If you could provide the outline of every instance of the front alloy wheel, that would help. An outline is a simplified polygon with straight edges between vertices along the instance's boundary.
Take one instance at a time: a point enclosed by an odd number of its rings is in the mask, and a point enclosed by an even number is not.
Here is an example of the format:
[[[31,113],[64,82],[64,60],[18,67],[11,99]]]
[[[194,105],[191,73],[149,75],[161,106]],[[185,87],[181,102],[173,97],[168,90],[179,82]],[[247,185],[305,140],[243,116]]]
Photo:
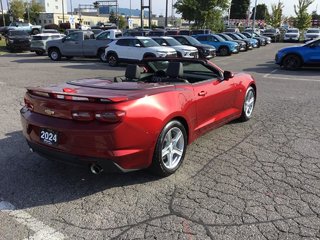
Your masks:
[[[248,121],[252,116],[253,111],[255,103],[255,90],[251,86],[247,89],[243,105],[243,108],[242,113],[240,119],[242,121]]]
[[[288,70],[295,70],[301,67],[301,61],[299,57],[295,55],[290,55],[286,56],[283,60],[283,67]]]
[[[108,56],[108,60],[109,66],[114,67],[118,65],[118,59],[116,55],[112,53],[113,54],[109,54]]]
[[[184,158],[186,150],[187,142],[187,136],[186,131],[183,125],[178,121],[175,120],[168,123],[164,128],[161,133],[157,142],[154,155],[152,164],[150,168],[155,174],[162,176],[167,176],[173,173],[178,169],[182,162]]]
[[[60,49],[55,48],[54,49],[50,49],[48,55],[49,53],[49,57],[52,59],[50,60],[57,61],[61,60],[61,54],[59,50]]]

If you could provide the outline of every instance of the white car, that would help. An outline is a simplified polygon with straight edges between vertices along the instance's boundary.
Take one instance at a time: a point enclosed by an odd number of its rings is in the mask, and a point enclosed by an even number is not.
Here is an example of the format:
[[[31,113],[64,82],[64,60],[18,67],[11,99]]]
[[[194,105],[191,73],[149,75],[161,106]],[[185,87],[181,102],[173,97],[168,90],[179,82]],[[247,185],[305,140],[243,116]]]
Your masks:
[[[38,55],[43,55],[46,51],[46,45],[49,40],[60,39],[64,37],[65,35],[58,33],[40,33],[42,34],[33,35],[31,41],[30,50],[31,52],[35,52]]]
[[[283,41],[295,41],[299,42],[300,38],[300,33],[299,29],[295,28],[289,28],[286,32],[284,36]]]
[[[120,62],[133,62],[140,61],[145,58],[152,57],[176,57],[177,53],[175,49],[168,47],[161,46],[151,38],[139,36],[140,37],[124,37],[116,40],[109,43],[105,50],[105,56],[110,66],[116,66]]]
[[[307,29],[307,30],[304,35],[304,40],[305,42],[318,38],[320,38],[320,28],[311,28]]]
[[[171,37],[163,36],[159,36],[161,37],[152,37],[152,39],[156,41],[159,45],[164,46],[169,46],[173,48],[177,51],[177,55],[178,57],[191,58],[198,58],[199,56],[197,48],[196,48],[192,46],[183,45],[175,39]]]

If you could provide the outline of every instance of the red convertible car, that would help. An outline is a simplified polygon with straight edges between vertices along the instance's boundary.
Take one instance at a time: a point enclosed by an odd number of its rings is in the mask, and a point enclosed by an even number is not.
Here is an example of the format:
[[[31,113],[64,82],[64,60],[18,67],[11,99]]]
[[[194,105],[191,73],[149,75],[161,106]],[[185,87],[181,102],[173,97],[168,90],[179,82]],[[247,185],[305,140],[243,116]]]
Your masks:
[[[137,64],[128,65],[124,77],[116,77],[112,80],[100,79],[86,79],[70,81],[64,84],[51,86],[43,88],[28,88],[24,99],[25,105],[21,110],[21,118],[24,134],[31,150],[47,158],[72,163],[84,163],[89,165],[92,172],[97,174],[104,170],[120,170],[124,172],[148,168],[154,173],[163,176],[167,176],[175,172],[181,164],[185,155],[187,145],[201,135],[234,119],[249,120],[252,116],[257,92],[255,80],[250,75],[243,73],[234,74],[228,71],[224,71],[209,61],[196,59],[162,59],[148,59]]]

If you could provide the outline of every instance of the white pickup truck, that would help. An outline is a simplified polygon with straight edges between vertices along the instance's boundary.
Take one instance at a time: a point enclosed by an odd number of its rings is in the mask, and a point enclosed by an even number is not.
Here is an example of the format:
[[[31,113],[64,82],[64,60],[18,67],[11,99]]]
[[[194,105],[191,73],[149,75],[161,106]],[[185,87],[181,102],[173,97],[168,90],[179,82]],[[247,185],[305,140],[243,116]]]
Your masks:
[[[63,38],[55,40],[51,40],[47,42],[47,46],[48,56],[54,61],[59,61],[63,57],[69,58],[76,57],[98,57],[101,61],[106,62],[105,53],[105,49],[110,42],[116,37],[121,37],[115,34],[111,38],[109,30],[100,33],[98,36],[94,37],[94,33],[90,30],[86,31],[78,30],[73,32],[72,32]]]
[[[42,28],[40,25],[33,25],[29,23],[19,22],[12,22],[14,23],[9,23],[11,24],[7,27],[7,31],[12,30],[22,30],[28,32],[30,34],[34,35],[40,33]]]

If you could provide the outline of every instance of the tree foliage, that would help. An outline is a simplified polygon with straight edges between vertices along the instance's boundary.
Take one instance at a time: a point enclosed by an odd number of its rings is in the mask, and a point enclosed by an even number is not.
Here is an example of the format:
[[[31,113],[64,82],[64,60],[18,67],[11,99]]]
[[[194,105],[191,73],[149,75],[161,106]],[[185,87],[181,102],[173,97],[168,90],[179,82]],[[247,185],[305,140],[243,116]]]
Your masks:
[[[266,20],[269,15],[267,6],[265,5],[267,4],[259,4],[255,7],[257,8],[256,17],[257,20]],[[252,20],[254,15],[255,9],[253,6],[251,18]]]
[[[119,19],[119,27],[120,29],[124,29],[126,25],[126,19],[122,16],[120,14]]]
[[[233,19],[247,19],[247,15],[250,3],[250,0],[232,0],[231,3],[230,18]]]
[[[300,30],[303,30],[311,26],[312,15],[308,14],[308,7],[312,4],[314,0],[299,0],[298,5],[294,5],[294,10],[297,17],[296,16],[295,27],[296,27]]]
[[[111,23],[115,23],[116,25],[117,21],[117,20],[115,12],[112,10],[111,11],[109,17],[109,22]]]
[[[200,28],[210,28],[213,30],[220,29],[222,24],[223,26],[222,19],[222,12],[228,8],[228,0],[178,0],[174,6],[177,10],[177,13],[181,14],[183,18],[191,22],[194,22],[195,27]]]
[[[44,11],[44,7],[39,3],[35,0],[32,0],[30,4],[29,2],[29,5],[26,5],[26,11],[24,15],[24,19],[27,20],[29,20],[28,17],[28,11],[29,11],[30,22],[33,23],[35,23],[37,18],[39,17],[40,13]]]
[[[24,17],[25,9],[25,4],[23,0],[11,0],[10,3],[10,11],[12,15],[15,20],[22,19]]]
[[[278,4],[272,4],[271,7],[271,13],[267,20],[268,23],[272,26],[276,28],[280,27],[281,26],[282,16],[282,11],[284,6],[282,2],[279,1]]]
[[[313,11],[311,15],[313,21],[314,20],[320,20],[320,15],[316,13],[318,12],[317,11]]]

